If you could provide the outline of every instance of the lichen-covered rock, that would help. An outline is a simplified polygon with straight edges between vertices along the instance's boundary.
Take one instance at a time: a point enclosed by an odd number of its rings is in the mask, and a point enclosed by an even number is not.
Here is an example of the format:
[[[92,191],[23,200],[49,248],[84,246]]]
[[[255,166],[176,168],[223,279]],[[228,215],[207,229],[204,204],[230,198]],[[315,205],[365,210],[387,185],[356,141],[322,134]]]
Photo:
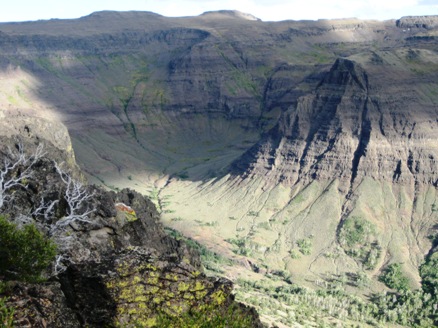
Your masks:
[[[206,278],[202,273],[186,262],[178,262],[176,258],[156,257],[147,249],[143,247],[130,247],[107,258],[102,263],[84,263],[77,265],[72,265],[61,278],[67,296],[73,299],[83,322],[90,326],[98,326],[115,324],[124,327],[134,326],[153,327],[160,315],[178,316],[190,310],[196,309],[201,310],[205,306],[226,307],[232,303],[232,285],[229,281]]]
[[[152,202],[137,192],[126,189],[119,192],[108,192],[96,187],[75,184],[73,176],[80,176],[78,172],[60,171],[58,162],[63,160],[62,151],[56,158],[48,158],[44,155],[32,164],[32,173],[27,179],[26,184],[21,184],[7,191],[13,193],[13,197],[9,198],[0,212],[9,215],[9,219],[19,224],[34,224],[58,244],[58,254],[51,273],[46,274],[50,281],[43,284],[26,284],[19,282],[7,283],[14,286],[0,291],[0,297],[7,297],[6,304],[16,310],[14,320],[18,327],[96,327],[109,326],[132,327],[154,327],[162,317],[168,318],[177,317],[189,311],[206,312],[210,308],[227,313],[230,308],[243,317],[247,316],[251,327],[262,327],[257,314],[252,310],[236,303],[231,293],[232,285],[230,281],[208,278],[203,274],[199,254],[182,242],[167,235],[159,221],[159,216]],[[81,196],[81,202],[72,204],[70,193]],[[10,177],[16,175],[26,166],[20,164],[16,171],[9,172]],[[23,143],[32,154],[32,143],[28,140]],[[5,140],[5,145],[14,146],[14,139]],[[51,154],[57,153],[47,145],[47,152]],[[2,151],[3,157],[12,156],[8,151]]]

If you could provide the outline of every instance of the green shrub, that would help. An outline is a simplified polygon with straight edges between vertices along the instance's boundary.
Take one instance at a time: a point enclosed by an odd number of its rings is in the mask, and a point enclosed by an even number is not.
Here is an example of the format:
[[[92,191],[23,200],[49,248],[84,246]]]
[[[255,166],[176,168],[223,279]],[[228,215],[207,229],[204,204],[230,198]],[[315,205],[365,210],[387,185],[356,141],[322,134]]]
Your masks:
[[[10,328],[14,327],[13,320],[14,312],[15,312],[13,308],[7,306],[6,303],[6,298],[0,298],[0,327],[5,328]]]
[[[310,255],[311,253],[312,247],[312,243],[310,239],[304,238],[306,239],[301,239],[297,241],[297,245],[299,249],[300,252],[304,255]]]
[[[366,243],[369,236],[375,233],[375,227],[369,222],[359,217],[353,217],[346,219],[342,227],[340,235],[341,242],[345,244],[349,247],[355,247],[353,246],[363,245]]]
[[[390,288],[400,291],[405,291],[409,289],[409,282],[408,278],[404,276],[401,267],[400,263],[393,263],[387,267],[379,278],[380,282],[381,281]]]
[[[178,316],[172,316],[167,314],[163,314],[159,316],[154,327],[162,328],[166,328],[170,327],[175,328],[253,328],[253,319],[248,314],[243,312],[237,305],[230,306],[226,309],[224,309],[207,305],[197,309],[189,311]]]
[[[289,252],[290,255],[292,259],[300,259],[301,257],[301,256],[298,251],[294,250],[296,249],[291,249]]]
[[[37,230],[34,224],[27,225],[20,229],[14,224],[9,222],[6,218],[0,216],[0,274],[9,280],[13,279],[33,282],[41,280],[41,276],[43,272],[54,258],[56,254],[56,245]]]
[[[420,275],[422,279],[422,287],[424,291],[433,295],[438,296],[438,252],[436,252],[431,255],[427,257],[425,262],[420,267]]]
[[[376,238],[377,234],[375,225],[361,217],[353,216],[345,220],[341,228],[339,235],[339,241],[342,246],[348,255],[358,260],[363,263],[365,269],[371,270],[375,268],[381,253],[381,248]]]
[[[360,288],[368,287],[370,283],[370,280],[368,276],[365,272],[361,271],[357,273],[354,278],[354,281],[357,287]]]

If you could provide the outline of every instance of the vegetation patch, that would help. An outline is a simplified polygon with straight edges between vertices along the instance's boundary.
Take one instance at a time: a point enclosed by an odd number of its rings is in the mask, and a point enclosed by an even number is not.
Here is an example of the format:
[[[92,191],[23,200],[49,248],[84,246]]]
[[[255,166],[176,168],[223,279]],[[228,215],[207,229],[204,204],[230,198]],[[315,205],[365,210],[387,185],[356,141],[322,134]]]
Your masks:
[[[272,251],[269,247],[267,248],[259,243],[254,241],[249,238],[245,237],[239,237],[235,238],[229,238],[224,241],[228,242],[234,246],[233,251],[235,254],[249,257],[254,255],[254,252],[262,252],[271,250]]]
[[[21,229],[14,224],[9,222],[5,217],[0,216],[0,275],[7,279],[34,282],[42,280],[42,274],[48,267],[53,260],[56,254],[56,246],[53,241],[46,237],[32,224],[26,225]]]
[[[259,313],[287,326],[295,326],[299,324],[306,327],[388,327],[395,324],[411,327],[426,328],[438,326],[438,312],[436,308],[437,300],[436,296],[426,293],[422,290],[412,291],[403,291],[399,293],[389,293],[385,292],[373,295],[369,301],[345,292],[345,276],[340,278],[327,283],[325,287],[315,291],[292,284],[284,279],[284,283],[279,285],[278,279],[266,279],[255,281],[240,279],[236,280],[239,287],[236,294],[237,300],[255,307]]]
[[[403,273],[402,268],[400,263],[393,263],[387,267],[379,278],[384,284],[390,288],[400,291],[407,291],[409,288],[409,280]]]
[[[14,314],[15,310],[11,307],[9,307],[6,303],[7,299],[5,298],[0,298],[0,327],[5,328],[14,327]]]
[[[370,270],[375,268],[381,252],[381,248],[376,238],[376,227],[370,222],[360,217],[352,216],[345,220],[339,232],[339,241],[342,246],[348,255],[356,259],[362,263],[366,269]]]
[[[426,261],[421,265],[419,270],[422,281],[422,287],[424,291],[436,297],[438,296],[438,252],[434,252],[426,258]]]
[[[235,249],[234,247],[233,252],[239,255],[248,256],[250,256],[252,254],[252,250],[250,248],[246,239],[244,238],[230,238],[225,240],[226,241],[231,244],[235,246]]]
[[[168,328],[166,327],[185,328],[191,328],[195,327],[204,328],[253,328],[253,320],[237,306],[230,306],[226,310],[210,305],[199,309],[188,311],[186,313],[176,316],[172,316],[168,314],[164,313],[159,316],[158,317],[154,326],[152,327]]]
[[[305,238],[297,240],[297,243],[299,250],[303,255],[310,255],[312,250],[312,243],[311,238]]]
[[[296,250],[295,249],[291,249],[289,252],[291,258],[294,259],[300,259],[301,257],[300,253]]]

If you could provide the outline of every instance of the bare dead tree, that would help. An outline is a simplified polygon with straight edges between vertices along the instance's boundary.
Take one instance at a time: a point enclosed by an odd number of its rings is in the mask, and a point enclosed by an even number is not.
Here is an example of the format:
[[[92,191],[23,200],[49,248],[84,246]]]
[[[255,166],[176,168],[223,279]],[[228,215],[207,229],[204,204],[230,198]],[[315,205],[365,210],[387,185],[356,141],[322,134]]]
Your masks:
[[[68,265],[70,264],[74,264],[74,262],[69,258],[61,254],[58,254],[55,259],[55,262],[53,266],[53,270],[52,275],[55,276],[60,274],[67,270]]]
[[[26,179],[32,178],[33,174],[32,169],[33,165],[44,155],[43,144],[39,144],[34,153],[29,156],[24,151],[22,143],[18,142],[17,151],[14,151],[8,146],[8,156],[5,157],[3,161],[3,167],[0,171],[0,210],[5,204],[5,203],[11,200],[12,196],[9,192],[13,187],[20,187],[27,188]]]
[[[39,204],[34,207],[28,215],[19,215],[13,218],[19,225],[27,225],[35,222],[41,225],[41,229],[48,231],[48,233],[58,246],[58,254],[53,265],[53,275],[57,275],[65,271],[70,264],[74,263],[71,255],[70,250],[80,246],[77,236],[66,229],[69,225],[72,229],[76,228],[71,224],[79,222],[91,224],[90,215],[96,210],[90,206],[91,200],[95,193],[90,191],[79,181],[74,178],[71,173],[64,169],[58,163],[54,162],[54,166],[64,186],[60,188],[62,190],[61,199],[51,199],[42,195]],[[13,199],[13,193],[16,188],[28,188],[27,180],[34,178],[34,171],[36,162],[44,156],[43,147],[41,143],[34,152],[29,155],[25,153],[22,143],[19,142],[16,150],[8,147],[6,155],[2,164],[0,161],[0,209]],[[66,211],[64,216],[57,221],[56,212],[61,202],[66,203]],[[39,217],[44,220],[35,220],[31,218]]]
[[[44,220],[45,223],[50,222],[50,221],[54,216],[55,211],[55,207],[59,202],[59,200],[50,201],[46,201],[45,202],[44,197],[41,197],[40,205],[31,213],[34,216],[43,216]]]
[[[55,275],[55,276],[65,271],[66,270],[66,266],[63,262],[64,258],[63,255],[57,255],[55,259],[55,261],[53,269],[53,275]]]
[[[94,193],[89,193],[85,187],[78,181],[74,179],[71,175],[66,172],[55,162],[55,167],[62,180],[66,186],[64,197],[67,204],[67,215],[62,218],[56,222],[53,228],[55,230],[69,225],[75,222],[79,222],[92,223],[89,218],[89,215],[95,211],[95,209],[91,209],[86,205],[87,201],[91,199],[94,195]],[[54,206],[53,204],[48,206]]]

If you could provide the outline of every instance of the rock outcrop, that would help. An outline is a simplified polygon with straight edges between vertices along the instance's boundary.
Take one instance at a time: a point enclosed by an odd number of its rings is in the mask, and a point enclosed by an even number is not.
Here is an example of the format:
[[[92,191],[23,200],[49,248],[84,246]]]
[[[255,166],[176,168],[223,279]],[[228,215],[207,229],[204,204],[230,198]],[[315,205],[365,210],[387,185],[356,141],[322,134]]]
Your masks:
[[[438,27],[438,16],[436,15],[431,15],[429,16],[409,16],[403,17],[400,19],[396,21],[396,23],[397,27],[402,28],[413,28],[432,29]]]
[[[33,284],[16,281],[2,281],[2,296],[7,298],[6,305],[15,309],[14,322],[19,327],[97,327],[107,326],[140,327],[153,327],[163,320],[171,320],[187,313],[205,313],[204,321],[209,317],[232,314],[236,320],[244,319],[251,323],[251,327],[262,327],[256,312],[234,301],[231,282],[223,279],[208,278],[204,275],[198,252],[165,234],[155,207],[150,200],[134,191],[126,189],[119,192],[110,192],[78,182],[80,175],[67,168],[60,169],[61,163],[69,157],[68,153],[46,143],[42,155],[31,161],[31,174],[26,176],[26,182],[5,191],[11,197],[6,198],[0,211],[18,225],[32,224],[56,242],[58,254],[54,260],[48,281],[40,284]],[[22,138],[18,147],[16,139],[1,138],[2,160],[9,159],[14,163],[17,153],[32,158],[37,140],[33,137]],[[24,171],[28,162],[19,165],[6,173],[3,183]]]
[[[253,176],[265,172],[274,182],[283,181],[292,186],[299,181],[306,183],[315,180],[326,180],[338,178],[352,185],[361,178],[368,177],[381,181],[409,184],[416,182],[432,185],[438,185],[437,165],[438,149],[433,143],[438,137],[434,124],[437,113],[431,105],[418,103],[413,90],[401,95],[390,91],[384,94],[380,91],[396,83],[404,85],[412,82],[395,80],[390,69],[386,69],[375,63],[367,63],[365,67],[355,61],[341,58],[336,60],[332,67],[321,80],[314,91],[298,98],[297,103],[286,110],[278,123],[259,143],[254,146],[233,165],[235,172]]]

